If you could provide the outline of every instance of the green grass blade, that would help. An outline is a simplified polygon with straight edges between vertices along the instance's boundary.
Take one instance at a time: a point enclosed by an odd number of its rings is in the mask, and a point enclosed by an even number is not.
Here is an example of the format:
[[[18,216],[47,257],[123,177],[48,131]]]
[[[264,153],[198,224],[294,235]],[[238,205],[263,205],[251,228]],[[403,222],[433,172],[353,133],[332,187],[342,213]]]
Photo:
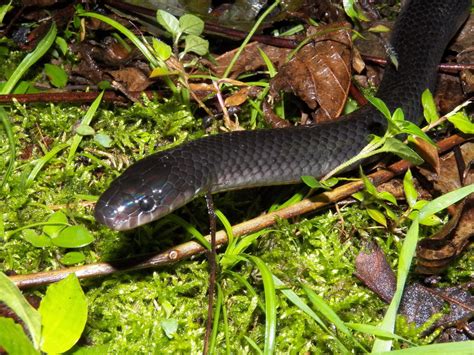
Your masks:
[[[474,341],[464,341],[460,342],[453,342],[433,344],[423,346],[415,347],[387,352],[379,353],[374,354],[407,355],[423,355],[427,354],[432,355],[465,355],[474,353]]]
[[[260,271],[264,288],[265,300],[265,344],[263,354],[268,355],[274,353],[276,336],[276,323],[277,325],[276,310],[277,305],[276,298],[276,292],[271,271],[265,263],[260,258],[249,255],[248,259],[252,261]]]
[[[29,187],[34,181],[36,177],[43,167],[62,150],[66,148],[68,146],[67,142],[62,144],[58,145],[53,148],[46,154],[36,162],[36,164],[28,176],[25,182],[25,187]]]
[[[96,98],[91,105],[84,116],[83,120],[81,121],[81,125],[89,126],[99,106],[103,96],[104,92],[103,90]],[[83,136],[76,133],[72,140],[67,160],[67,166],[70,166],[75,155],[79,145],[82,140]]]
[[[24,58],[18,66],[0,91],[0,94],[4,95],[10,93],[27,70],[39,60],[49,49],[54,42],[56,37],[57,31],[55,23],[53,22],[48,32],[38,44],[34,51],[25,56]]]
[[[209,349],[209,353],[211,354],[215,354],[218,330],[218,328],[220,317],[220,313],[221,309],[223,306],[223,294],[222,289],[219,284],[218,282],[217,285],[217,289],[216,291],[217,295],[216,300],[214,306],[214,310],[212,330],[210,338]]]
[[[9,147],[9,159],[7,167],[1,183],[0,188],[1,189],[9,178],[12,172],[16,156],[16,146],[14,138],[13,129],[6,112],[1,106],[0,108],[0,120],[4,127],[7,136]]]

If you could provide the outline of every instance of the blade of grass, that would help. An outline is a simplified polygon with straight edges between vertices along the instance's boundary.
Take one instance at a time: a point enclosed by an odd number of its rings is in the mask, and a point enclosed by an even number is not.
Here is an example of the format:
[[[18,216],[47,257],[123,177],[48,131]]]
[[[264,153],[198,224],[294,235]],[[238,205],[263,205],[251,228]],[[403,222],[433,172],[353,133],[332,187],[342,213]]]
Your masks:
[[[9,178],[12,172],[16,156],[16,146],[14,138],[13,129],[6,112],[1,106],[0,109],[0,119],[4,127],[7,136],[9,147],[9,158],[6,170],[0,185],[0,190]]]
[[[37,161],[34,167],[28,176],[24,184],[25,188],[29,187],[34,181],[36,177],[43,167],[62,150],[69,146],[68,145],[67,143],[63,143],[52,148],[50,151]]]
[[[38,44],[34,51],[26,55],[0,91],[0,95],[10,94],[13,89],[26,71],[38,61],[49,49],[54,42],[57,32],[55,23],[53,22],[48,32]],[[0,108],[0,119],[5,128],[10,148],[10,155],[8,165],[1,183],[0,188],[2,188],[11,175],[16,155],[16,150],[12,127],[6,113],[3,108]]]
[[[463,355],[470,354],[474,353],[474,341],[464,341],[460,342],[453,342],[433,344],[423,346],[415,347],[387,352],[379,353],[374,354],[407,355],[423,355],[427,354],[434,355],[443,355],[447,354],[452,355]]]
[[[81,125],[89,126],[99,106],[101,101],[104,94],[103,90],[96,98],[91,105],[84,116],[81,122]],[[68,155],[67,162],[67,166],[70,167],[79,145],[82,140],[83,136],[78,134],[74,134],[76,135],[72,138],[71,147]]]
[[[274,354],[276,334],[276,308],[277,304],[276,299],[276,291],[271,272],[267,265],[259,258],[251,255],[246,256],[259,270],[261,275],[264,288],[265,300],[265,334],[264,355]]]
[[[222,77],[223,78],[227,78],[236,62],[240,56],[245,47],[249,42],[252,37],[258,29],[262,23],[265,18],[280,4],[280,0],[276,0],[272,5],[268,7],[265,11],[255,23],[247,36],[242,43],[232,59],[226,69]]]
[[[34,51],[25,56],[24,58],[18,66],[0,91],[0,94],[3,95],[10,94],[13,89],[24,74],[27,70],[37,62],[49,49],[54,42],[57,32],[56,26],[54,22],[53,22],[48,32],[38,44]]]

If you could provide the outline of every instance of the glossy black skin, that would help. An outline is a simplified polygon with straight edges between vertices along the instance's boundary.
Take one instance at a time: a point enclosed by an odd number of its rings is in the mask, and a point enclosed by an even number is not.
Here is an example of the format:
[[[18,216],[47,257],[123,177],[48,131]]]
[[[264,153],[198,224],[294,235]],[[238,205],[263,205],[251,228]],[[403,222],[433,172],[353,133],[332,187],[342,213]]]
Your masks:
[[[96,220],[116,230],[128,230],[160,218],[203,194],[251,187],[297,183],[305,175],[321,177],[342,163],[358,154],[367,143],[371,133],[383,134],[386,128],[386,121],[374,107],[364,107],[335,122],[308,126],[227,133],[205,137],[147,157],[128,168],[99,199],[95,211]],[[418,124],[422,113],[420,98],[425,89],[435,90],[437,67],[447,44],[468,16],[471,0],[411,0],[399,16],[390,42],[398,57],[399,65],[397,70],[392,64],[386,68],[377,96],[385,102],[392,111],[398,107],[402,107],[406,118]]]

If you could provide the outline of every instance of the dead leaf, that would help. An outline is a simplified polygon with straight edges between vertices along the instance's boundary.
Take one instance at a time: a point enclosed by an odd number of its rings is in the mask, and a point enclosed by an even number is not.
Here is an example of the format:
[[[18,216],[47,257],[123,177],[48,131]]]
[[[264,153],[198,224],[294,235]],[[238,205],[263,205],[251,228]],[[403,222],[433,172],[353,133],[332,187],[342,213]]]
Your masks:
[[[415,145],[416,151],[423,159],[429,166],[431,166],[438,175],[440,174],[440,161],[437,147],[429,143],[422,139],[415,137],[414,141],[413,141]]]
[[[367,251],[361,251],[358,255],[355,262],[356,270],[355,276],[361,280],[365,285],[379,296],[383,300],[388,303],[390,302],[396,289],[396,280],[395,275],[387,261],[383,252],[378,245],[374,243],[371,243],[366,247]]]
[[[246,88],[242,88],[236,92],[226,98],[224,102],[226,107],[235,106],[239,106],[245,102],[248,98],[249,88],[245,87]]]
[[[474,297],[470,294],[469,290],[466,290],[461,287],[439,288],[432,289],[424,286],[418,283],[415,283],[408,286],[405,290],[400,307],[400,313],[406,317],[408,323],[415,323],[418,328],[428,321],[433,315],[442,311],[447,302],[449,305],[449,312],[443,316],[424,332],[425,336],[440,327],[445,328],[454,325],[458,322],[467,320],[474,315]]]
[[[145,90],[151,83],[147,76],[140,70],[136,68],[132,67],[128,67],[122,69],[108,72],[114,79],[118,81],[124,85],[127,91],[137,91],[139,92]]]
[[[296,55],[287,63],[280,67],[278,74],[273,78],[270,84],[270,96],[278,100],[280,91],[291,92],[304,101],[311,110],[316,110],[314,114],[317,123],[338,117],[342,111],[349,91],[351,76],[351,39],[349,29],[339,24],[330,25],[316,28],[311,28],[307,31],[309,36],[314,36],[314,41],[309,43],[300,49]]]

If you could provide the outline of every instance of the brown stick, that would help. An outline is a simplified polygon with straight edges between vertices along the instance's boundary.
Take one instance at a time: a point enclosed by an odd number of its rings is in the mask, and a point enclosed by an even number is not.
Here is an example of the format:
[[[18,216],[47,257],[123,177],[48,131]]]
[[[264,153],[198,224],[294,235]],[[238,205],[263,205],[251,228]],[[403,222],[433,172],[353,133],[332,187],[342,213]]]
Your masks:
[[[104,276],[117,272],[127,272],[167,265],[204,253],[206,249],[196,241],[189,241],[160,253],[152,255],[145,255],[140,257],[112,262],[103,262],[51,271],[24,275],[17,275],[9,277],[19,288],[26,288],[49,284],[60,280],[72,273],[76,274],[78,278],[88,278]],[[360,181],[345,184],[331,191],[322,193],[313,197],[307,198],[291,206],[235,225],[232,229],[234,236],[237,237],[263,229],[273,225],[280,219],[289,219],[317,209],[345,198],[362,189],[364,184]],[[375,186],[388,181],[397,175],[404,173],[412,164],[403,160],[390,165],[387,169],[378,171],[369,175]],[[438,142],[439,152],[445,152],[466,141],[458,135],[454,135]],[[216,232],[216,245],[219,247],[227,243],[227,237],[224,229]],[[209,236],[205,237],[210,240]]]

